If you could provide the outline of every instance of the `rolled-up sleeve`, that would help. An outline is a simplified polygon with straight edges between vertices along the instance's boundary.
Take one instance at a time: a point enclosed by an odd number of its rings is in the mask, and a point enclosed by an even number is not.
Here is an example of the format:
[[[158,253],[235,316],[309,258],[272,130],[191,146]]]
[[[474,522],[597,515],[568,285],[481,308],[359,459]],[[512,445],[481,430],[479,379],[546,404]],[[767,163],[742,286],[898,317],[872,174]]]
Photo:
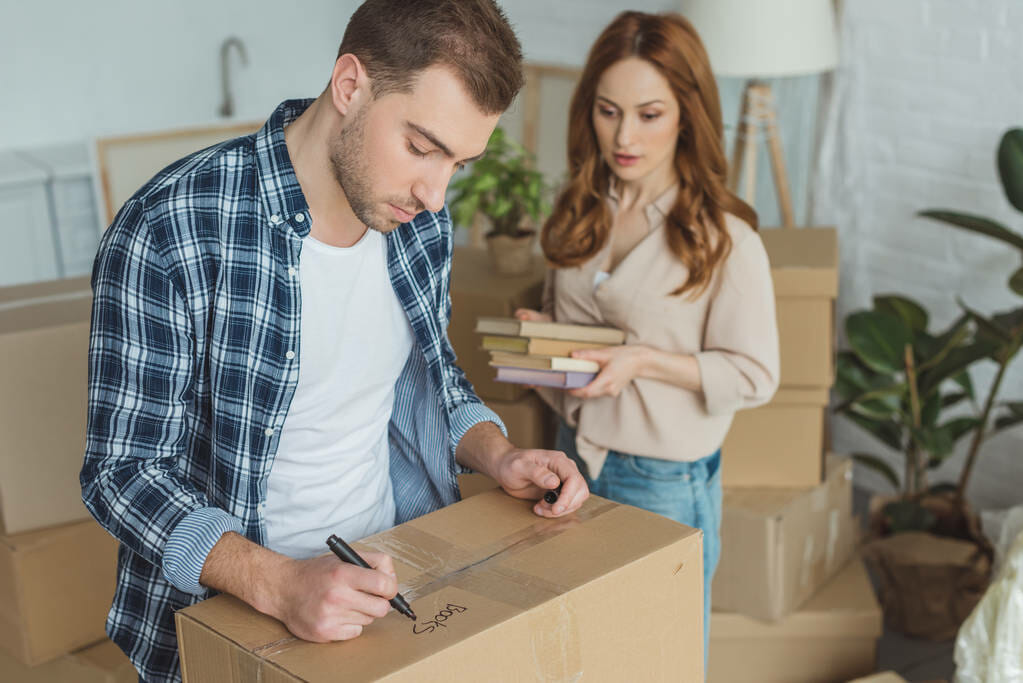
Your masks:
[[[717,289],[710,303],[702,350],[695,356],[698,363],[706,409],[712,415],[726,414],[767,403],[777,389],[779,381],[779,351],[775,301],[768,257],[759,235],[751,233],[733,247],[723,266]]]
[[[196,595],[204,592],[198,581],[207,553],[225,531],[242,531],[241,522],[225,511],[211,506],[205,495],[180,474],[178,465],[188,444],[187,428],[193,391],[194,337],[187,303],[173,283],[170,268],[154,243],[141,205],[134,201],[127,203],[105,235],[96,260],[92,280],[94,295],[89,355],[88,412],[86,450],[80,476],[83,501],[95,519],[125,546],[159,568],[176,588]]]

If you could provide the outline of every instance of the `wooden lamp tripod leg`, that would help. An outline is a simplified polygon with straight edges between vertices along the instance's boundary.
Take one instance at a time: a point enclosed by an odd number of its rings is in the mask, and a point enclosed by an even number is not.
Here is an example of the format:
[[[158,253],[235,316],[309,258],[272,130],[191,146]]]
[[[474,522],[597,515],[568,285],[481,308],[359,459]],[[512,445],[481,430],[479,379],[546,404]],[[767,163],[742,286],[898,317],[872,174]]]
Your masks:
[[[755,200],[756,162],[756,145],[758,133],[761,127],[765,128],[774,183],[783,226],[789,229],[795,225],[790,191],[771,88],[766,82],[750,81],[744,91],[732,159],[728,176],[728,186],[733,192],[737,191],[740,177],[745,166],[745,178],[743,199],[752,206]]]
[[[776,112],[770,86],[765,83],[762,87],[763,110],[767,141],[776,191],[779,210],[781,215],[783,227],[788,228],[795,227],[789,184],[784,159]]]
[[[752,104],[751,89],[753,84],[749,83],[744,90],[736,130],[731,163],[729,167],[728,186],[731,191],[737,192],[740,179],[743,174],[744,165],[746,166],[744,200],[752,205],[755,188],[756,162],[756,126],[752,118]]]

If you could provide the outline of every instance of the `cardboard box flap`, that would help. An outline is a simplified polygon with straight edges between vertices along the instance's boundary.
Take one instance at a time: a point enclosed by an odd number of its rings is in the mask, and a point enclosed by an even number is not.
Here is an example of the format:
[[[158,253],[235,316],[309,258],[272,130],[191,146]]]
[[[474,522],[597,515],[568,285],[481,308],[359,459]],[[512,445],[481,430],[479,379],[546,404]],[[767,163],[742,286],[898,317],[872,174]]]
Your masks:
[[[14,334],[49,328],[79,324],[90,320],[92,299],[90,293],[86,292],[79,295],[68,295],[27,306],[0,305],[0,335]]]
[[[89,277],[74,278],[41,282],[0,288],[0,334],[5,334],[85,321],[89,321],[92,295]]]
[[[0,400],[0,434],[5,435],[0,450],[0,531],[12,534],[89,518],[82,501],[78,477],[85,446],[89,331],[92,299],[88,278],[75,278],[0,289],[0,386],[7,391]]]
[[[808,494],[807,488],[725,488],[723,492],[723,507],[736,512],[746,512],[753,516],[760,517],[781,516],[788,507]],[[852,477],[852,462],[850,458],[829,454],[826,459],[825,468],[825,484],[809,492],[815,499],[815,507],[822,509],[828,502],[828,488],[846,486]]]
[[[0,306],[14,302],[19,302],[56,297],[83,292],[91,292],[90,276],[53,280],[2,287],[0,287]]]
[[[882,632],[882,613],[862,561],[855,558],[798,611],[777,622],[768,623],[734,613],[716,612],[712,615],[711,629],[715,638],[797,638],[802,639],[825,638],[878,638]]]
[[[497,623],[520,622],[529,626],[520,630],[535,648],[551,648],[551,657],[537,657],[537,672],[545,680],[569,676],[581,660],[579,640],[572,631],[579,626],[570,592],[636,560],[668,552],[678,555],[679,543],[701,532],[638,509],[619,505],[594,496],[572,517],[560,520],[539,519],[531,511],[532,502],[516,500],[497,490],[483,493],[354,544],[392,554],[399,579],[399,588],[420,618],[414,625],[395,611],[377,621],[356,640],[318,645],[292,637],[280,622],[254,611],[231,596],[222,595],[177,612],[180,648],[196,652],[212,642],[207,624],[217,624],[216,633],[238,646],[231,650],[232,670],[266,679],[267,662],[282,680],[330,680],[342,670],[348,680],[376,680],[443,654],[462,642],[489,632]],[[684,543],[688,552],[678,558],[677,572],[686,567],[700,571],[699,543]],[[542,604],[557,604],[559,618],[539,621],[531,609]],[[219,655],[210,650],[201,659],[214,663]],[[507,646],[529,649],[524,642]],[[613,548],[605,540],[615,538]]]
[[[811,228],[789,229],[767,228],[759,231],[769,257],[776,296],[789,297],[823,297],[836,298],[838,291],[838,242],[836,228]]]
[[[825,406],[829,403],[829,389],[826,387],[801,387],[781,386],[776,392],[774,396],[767,405],[808,405],[806,404]]]

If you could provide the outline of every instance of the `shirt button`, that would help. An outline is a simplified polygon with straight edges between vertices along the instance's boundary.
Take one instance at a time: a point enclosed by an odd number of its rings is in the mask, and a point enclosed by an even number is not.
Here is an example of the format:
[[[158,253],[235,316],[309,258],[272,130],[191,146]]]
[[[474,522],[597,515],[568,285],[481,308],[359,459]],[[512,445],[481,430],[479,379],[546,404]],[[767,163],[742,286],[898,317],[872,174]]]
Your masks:
[[[289,267],[287,272],[290,277],[294,277],[297,273],[297,269],[293,267]]]
[[[282,220],[279,215],[275,214],[273,214],[270,218],[270,222],[275,225],[279,224],[283,221]]]
[[[266,428],[264,433],[267,437],[271,437],[272,436],[274,432],[273,428]]]
[[[300,223],[304,221],[305,217],[303,213],[297,213],[295,217],[296,222]]]
[[[289,360],[290,360],[294,359],[296,354],[293,350],[290,350],[286,352],[285,357]]]

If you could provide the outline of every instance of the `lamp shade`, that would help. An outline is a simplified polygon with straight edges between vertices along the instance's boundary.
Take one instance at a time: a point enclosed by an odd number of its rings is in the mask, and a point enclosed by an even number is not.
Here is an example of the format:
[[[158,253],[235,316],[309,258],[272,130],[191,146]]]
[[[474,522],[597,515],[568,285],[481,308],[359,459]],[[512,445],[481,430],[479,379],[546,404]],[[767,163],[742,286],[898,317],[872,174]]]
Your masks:
[[[696,28],[708,52],[715,75],[757,78],[811,74],[830,70],[837,65],[837,43],[833,0],[680,0],[680,11]]]

